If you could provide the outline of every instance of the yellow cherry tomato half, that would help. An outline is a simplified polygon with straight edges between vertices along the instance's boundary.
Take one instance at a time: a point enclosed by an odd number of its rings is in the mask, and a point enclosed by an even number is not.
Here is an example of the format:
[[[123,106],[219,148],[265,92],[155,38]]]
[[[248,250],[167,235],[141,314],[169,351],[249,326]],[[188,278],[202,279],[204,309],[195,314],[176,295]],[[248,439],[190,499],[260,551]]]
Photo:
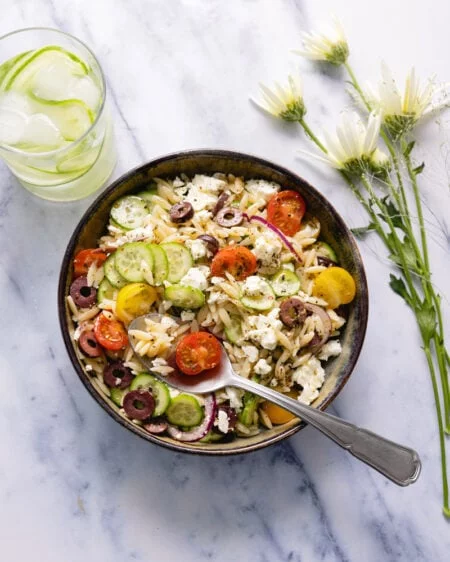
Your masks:
[[[261,407],[268,416],[271,421],[273,425],[281,425],[287,423],[297,417],[290,412],[279,406],[269,401],[263,403]],[[292,398],[296,398],[299,394],[294,392],[290,392],[286,394]]]
[[[325,300],[332,309],[336,308],[341,305],[350,303],[354,299],[356,292],[356,286],[353,277],[344,269],[340,267],[330,267],[317,275],[314,282],[313,291],[314,296]]]
[[[155,289],[147,284],[143,283],[131,283],[120,289],[117,297],[116,306],[116,316],[126,324],[130,323],[136,317],[147,314],[149,312],[157,297],[157,293]]]

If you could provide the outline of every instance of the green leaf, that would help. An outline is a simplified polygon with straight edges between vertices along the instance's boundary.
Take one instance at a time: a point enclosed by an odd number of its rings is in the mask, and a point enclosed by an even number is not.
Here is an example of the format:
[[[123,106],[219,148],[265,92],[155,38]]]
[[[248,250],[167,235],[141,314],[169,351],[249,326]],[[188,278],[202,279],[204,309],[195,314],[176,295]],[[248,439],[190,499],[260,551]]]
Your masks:
[[[388,199],[388,195],[381,200],[391,221],[396,228],[400,228],[401,230],[405,231],[405,229],[402,217],[398,209],[392,201]],[[379,214],[379,217],[387,223],[388,222],[386,216],[383,214]]]
[[[403,152],[403,153],[406,158],[409,156],[413,149],[415,145],[415,141],[410,141],[406,146]]]
[[[436,313],[434,307],[430,304],[426,304],[424,300],[421,306],[416,312],[416,317],[420,328],[424,338],[428,343],[434,335],[436,330]]]
[[[401,278],[396,277],[392,274],[390,274],[390,280],[389,284],[392,290],[397,294],[403,298],[410,307],[411,305],[411,298],[408,292],[404,282]]]
[[[400,255],[394,240],[395,240],[391,233],[388,237],[390,244],[392,252],[388,257],[395,263],[399,266],[403,268],[403,259],[405,263],[407,268],[416,272],[420,274],[421,272],[420,268],[417,261],[414,249],[409,239],[405,237],[403,241],[400,244],[400,249],[401,255]]]
[[[423,161],[421,164],[412,170],[412,171],[415,175],[419,175],[424,170],[425,164]]]
[[[376,225],[372,222],[370,222],[367,226],[363,227],[352,228],[351,231],[355,236],[356,237],[361,239],[365,237],[370,231],[376,230]]]

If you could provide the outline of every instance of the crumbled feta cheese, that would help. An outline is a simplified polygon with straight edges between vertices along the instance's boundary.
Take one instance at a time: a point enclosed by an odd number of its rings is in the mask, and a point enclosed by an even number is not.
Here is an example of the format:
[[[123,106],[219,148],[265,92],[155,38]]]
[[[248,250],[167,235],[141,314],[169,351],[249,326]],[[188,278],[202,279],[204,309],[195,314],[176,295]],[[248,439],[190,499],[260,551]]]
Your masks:
[[[173,181],[173,184],[172,184],[174,188],[179,188],[184,186],[185,184],[186,183],[177,176]]]
[[[199,289],[203,291],[207,289],[208,283],[207,278],[209,274],[209,268],[206,266],[192,267],[188,271],[180,281],[181,285],[193,287]]]
[[[276,348],[278,342],[277,331],[282,328],[282,324],[278,317],[279,313],[279,309],[277,308],[271,311],[268,315],[249,316],[246,320],[246,324],[244,327],[244,332],[245,338],[260,344],[264,349],[272,350]]]
[[[188,322],[193,321],[196,315],[195,314],[193,311],[189,311],[187,310],[181,312],[181,320],[184,322]]]
[[[312,402],[317,397],[319,393],[318,391],[323,384],[325,376],[325,372],[321,365],[319,360],[315,357],[311,357],[306,363],[295,370],[292,374],[292,380],[303,387],[303,391],[298,398],[299,401],[308,404]]]
[[[244,354],[249,360],[249,361],[253,363],[257,361],[258,359],[259,354],[258,350],[255,346],[251,345],[247,345],[242,347],[242,350]]]
[[[206,210],[201,210],[194,215],[194,219],[202,226],[206,226],[209,221],[211,220],[212,214],[210,211]]]
[[[222,191],[227,187],[227,182],[223,180],[214,177],[197,174],[193,177],[192,184],[198,187],[203,191],[208,193],[217,194]]]
[[[339,340],[331,340],[323,345],[318,355],[319,360],[327,361],[330,357],[334,357],[339,355],[342,351],[342,347]]]
[[[191,240],[189,239],[185,241],[186,248],[187,247],[188,247],[191,253],[194,260],[197,260],[202,258],[206,256],[206,247],[204,243],[200,240],[199,239]]]
[[[245,391],[236,388],[230,387],[226,387],[225,390],[227,396],[230,402],[230,406],[238,412],[242,410],[243,405],[242,400]]]
[[[109,246],[117,248],[125,244],[130,242],[134,242],[144,240],[151,242],[154,240],[153,226],[150,224],[144,227],[139,227],[135,229],[129,231],[115,241],[108,244]]]
[[[278,261],[278,257],[283,248],[281,241],[275,236],[268,233],[263,236],[258,237],[256,240],[252,251],[256,258],[260,261],[263,266],[277,265]]]
[[[264,359],[259,359],[257,363],[255,364],[254,368],[254,372],[257,374],[261,375],[265,375],[271,372],[272,368],[270,364]]]
[[[250,296],[260,296],[264,294],[266,289],[267,285],[266,281],[260,277],[256,275],[252,276],[248,276],[241,286],[243,294]]]
[[[217,422],[217,426],[220,431],[225,434],[228,433],[229,427],[229,422],[227,413],[223,409],[219,409],[218,413]]]
[[[246,182],[245,187],[246,190],[255,195],[263,198],[267,201],[270,197],[280,190],[280,186],[278,184],[259,179],[257,180],[253,179]]]
[[[215,205],[217,201],[218,197],[216,195],[205,192],[200,187],[193,184],[188,184],[190,185],[188,193],[184,200],[188,202],[192,205],[194,211],[201,211],[205,209],[212,209]]]

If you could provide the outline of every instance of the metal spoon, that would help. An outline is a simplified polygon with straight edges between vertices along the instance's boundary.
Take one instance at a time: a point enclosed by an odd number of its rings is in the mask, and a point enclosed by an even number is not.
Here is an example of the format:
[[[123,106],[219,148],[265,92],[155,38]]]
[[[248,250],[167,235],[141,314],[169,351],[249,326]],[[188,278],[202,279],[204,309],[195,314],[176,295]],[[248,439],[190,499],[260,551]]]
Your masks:
[[[176,372],[163,377],[153,372],[154,375],[170,385],[180,390],[193,393],[208,393],[222,389],[228,386],[240,388],[262,397],[288,410],[310,424],[357,458],[373,468],[400,486],[406,486],[415,482],[420,474],[421,466],[420,458],[415,450],[393,442],[365,429],[360,428],[335,416],[328,414],[291,398],[274,390],[238,375],[234,372],[230,360],[224,348],[220,366],[196,376],[186,376]],[[149,318],[155,321],[159,321],[161,316],[157,314],[151,314],[134,319],[129,326],[129,330],[146,330],[145,318]],[[141,362],[151,371],[152,365],[151,360],[137,354]],[[130,344],[136,353],[134,337],[130,335]]]

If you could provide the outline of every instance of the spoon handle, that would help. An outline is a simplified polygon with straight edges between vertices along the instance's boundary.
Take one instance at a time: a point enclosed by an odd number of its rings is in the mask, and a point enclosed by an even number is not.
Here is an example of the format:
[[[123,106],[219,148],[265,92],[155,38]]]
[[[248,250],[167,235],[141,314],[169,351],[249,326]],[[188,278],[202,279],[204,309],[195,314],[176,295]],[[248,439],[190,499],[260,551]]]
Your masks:
[[[365,429],[360,428],[335,416],[326,413],[306,405],[253,381],[234,375],[231,384],[249,391],[281,406],[303,419],[360,460],[375,469],[395,483],[401,486],[406,486],[416,481],[420,473],[421,465],[420,458],[415,450],[393,442]]]

